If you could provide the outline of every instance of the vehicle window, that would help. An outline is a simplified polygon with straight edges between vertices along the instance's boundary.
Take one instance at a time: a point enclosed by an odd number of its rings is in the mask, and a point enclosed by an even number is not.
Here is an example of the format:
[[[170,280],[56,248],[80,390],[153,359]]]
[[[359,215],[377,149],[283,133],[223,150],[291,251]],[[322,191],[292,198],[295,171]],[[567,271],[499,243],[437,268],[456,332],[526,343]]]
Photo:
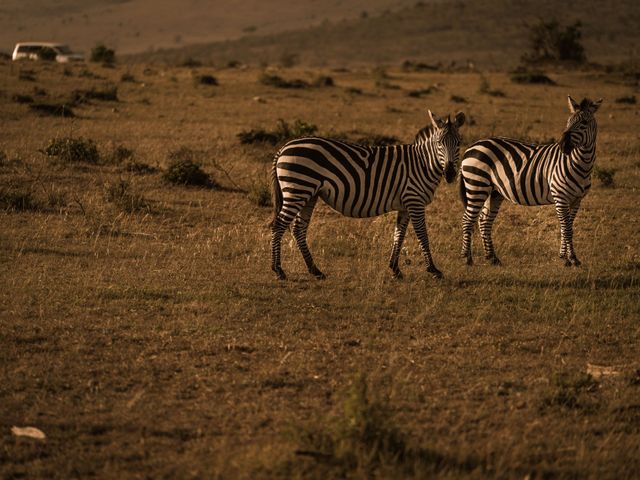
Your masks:
[[[71,54],[72,52],[70,48],[66,45],[57,45],[55,48],[57,51],[63,54]]]

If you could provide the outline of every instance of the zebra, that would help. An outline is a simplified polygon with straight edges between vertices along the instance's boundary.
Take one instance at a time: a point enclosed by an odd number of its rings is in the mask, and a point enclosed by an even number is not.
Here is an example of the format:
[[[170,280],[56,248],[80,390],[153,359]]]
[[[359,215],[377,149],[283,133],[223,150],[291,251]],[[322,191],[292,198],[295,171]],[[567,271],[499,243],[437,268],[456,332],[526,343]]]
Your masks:
[[[280,280],[287,278],[281,266],[281,238],[292,222],[292,232],[309,272],[320,280],[326,278],[315,264],[306,240],[309,223],[318,197],[342,215],[358,218],[374,217],[391,211],[398,211],[391,256],[389,264],[395,278],[402,278],[398,260],[407,227],[410,220],[417,235],[428,272],[435,278],[442,278],[442,274],[436,267],[431,256],[425,220],[425,208],[432,200],[443,173],[448,184],[456,179],[461,137],[458,131],[465,121],[464,113],[458,112],[453,120],[449,117],[442,119],[428,110],[431,125],[419,130],[412,144],[369,147],[322,137],[299,138],[288,142],[275,154],[272,172],[272,191],[274,207],[274,216],[271,226],[271,249],[272,269]]]
[[[554,204],[561,228],[561,239],[560,256],[568,266],[581,264],[575,253],[573,243],[573,224],[582,199],[591,187],[591,175],[596,157],[597,126],[595,115],[603,99],[594,102],[586,98],[579,104],[568,96],[570,115],[560,141],[548,144],[533,144],[502,137],[494,137],[477,141],[466,150],[460,168],[460,195],[465,208],[463,219],[463,239],[461,256],[466,257],[467,265],[472,265],[471,240],[474,225],[477,219],[486,259],[496,265],[501,263],[494,250],[491,233],[493,223],[505,198],[516,204],[531,206]]]

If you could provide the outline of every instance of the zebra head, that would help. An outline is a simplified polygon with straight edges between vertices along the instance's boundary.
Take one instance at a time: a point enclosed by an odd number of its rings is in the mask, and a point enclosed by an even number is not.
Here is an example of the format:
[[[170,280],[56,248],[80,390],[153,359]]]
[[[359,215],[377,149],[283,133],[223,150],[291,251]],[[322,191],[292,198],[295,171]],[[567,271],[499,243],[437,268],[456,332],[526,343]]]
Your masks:
[[[458,129],[465,123],[465,116],[463,112],[458,112],[452,121],[449,115],[445,121],[434,114],[429,109],[428,113],[433,127],[433,137],[436,147],[437,159],[444,172],[445,179],[447,183],[451,183],[455,180],[457,173],[457,168],[459,161],[459,153],[461,138]]]
[[[573,100],[571,96],[568,96],[568,104],[571,114],[567,122],[567,126],[561,137],[560,145],[564,154],[569,155],[575,148],[586,145],[591,145],[595,140],[597,130],[597,126],[594,114],[600,106],[602,99],[593,102],[585,97],[579,104]]]

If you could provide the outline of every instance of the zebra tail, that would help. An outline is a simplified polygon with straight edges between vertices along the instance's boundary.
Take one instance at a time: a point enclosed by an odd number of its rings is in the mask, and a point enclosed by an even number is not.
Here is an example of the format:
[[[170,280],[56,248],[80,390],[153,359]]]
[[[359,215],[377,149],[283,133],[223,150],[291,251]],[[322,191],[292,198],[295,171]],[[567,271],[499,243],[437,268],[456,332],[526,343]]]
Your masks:
[[[274,216],[270,226],[273,227],[276,219],[282,207],[283,201],[283,197],[282,192],[277,176],[277,171],[276,169],[277,161],[280,155],[279,151],[274,158],[271,174],[272,190],[271,188],[272,201],[274,208]]]
[[[463,175],[460,175],[459,180],[459,195],[464,207],[466,208],[467,204],[467,200],[466,189]]]

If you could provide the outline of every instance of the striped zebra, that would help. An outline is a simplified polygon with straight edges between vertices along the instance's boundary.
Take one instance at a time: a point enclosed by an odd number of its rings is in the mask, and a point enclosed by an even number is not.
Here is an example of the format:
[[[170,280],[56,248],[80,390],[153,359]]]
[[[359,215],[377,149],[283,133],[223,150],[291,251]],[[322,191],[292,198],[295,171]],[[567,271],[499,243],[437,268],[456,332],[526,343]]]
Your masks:
[[[561,228],[560,258],[564,259],[567,266],[580,265],[573,246],[573,223],[582,199],[591,187],[591,175],[596,156],[596,143],[597,127],[595,115],[603,99],[594,102],[586,98],[579,104],[568,96],[570,115],[560,141],[549,144],[536,145],[501,137],[494,137],[478,141],[467,149],[461,164],[460,193],[465,209],[463,220],[463,239],[461,256],[465,257],[468,265],[472,265],[471,240],[474,225],[477,218],[486,258],[494,264],[500,263],[494,250],[491,233],[493,224],[504,198],[516,204],[531,206],[554,204]]]
[[[445,121],[429,111],[430,125],[419,131],[413,144],[371,147],[352,144],[337,140],[317,137],[295,139],[283,146],[274,158],[272,176],[275,213],[271,228],[271,245],[272,269],[280,280],[287,279],[281,265],[281,239],[288,226],[293,223],[292,232],[310,273],[320,280],[326,277],[315,264],[307,244],[307,230],[318,197],[344,216],[360,218],[373,217],[392,211],[398,212],[390,263],[394,277],[401,278],[402,274],[398,265],[398,258],[409,221],[417,234],[428,272],[438,279],[443,275],[434,265],[430,251],[425,220],[425,208],[432,200],[443,173],[449,184],[455,179],[459,155],[460,136],[458,130],[466,118],[460,111],[453,121],[448,117]]]

